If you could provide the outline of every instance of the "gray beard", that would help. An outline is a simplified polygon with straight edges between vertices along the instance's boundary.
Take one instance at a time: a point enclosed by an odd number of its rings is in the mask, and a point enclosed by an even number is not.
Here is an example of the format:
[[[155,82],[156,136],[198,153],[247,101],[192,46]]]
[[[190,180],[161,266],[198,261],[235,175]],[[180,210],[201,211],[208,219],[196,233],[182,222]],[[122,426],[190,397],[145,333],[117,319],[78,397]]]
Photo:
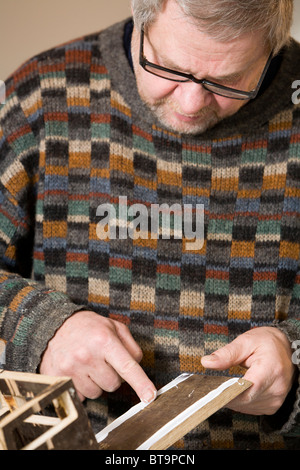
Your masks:
[[[154,104],[149,104],[141,95],[141,97],[147,106],[162,125],[173,132],[191,135],[203,134],[209,129],[210,129],[220,122],[222,120],[213,109],[204,109],[199,112],[197,116],[199,116],[199,120],[194,124],[182,122],[180,126],[173,125],[168,118],[168,111],[166,110],[164,105],[167,103],[167,99],[162,100]]]
[[[182,125],[180,129],[168,122],[167,116],[165,112],[158,107],[152,106],[150,109],[157,118],[161,124],[170,130],[176,132],[193,135],[202,134],[206,132],[209,129],[215,126],[221,119],[217,117],[216,113],[210,115],[209,118],[203,117],[201,121],[194,125],[186,123],[182,123]]]

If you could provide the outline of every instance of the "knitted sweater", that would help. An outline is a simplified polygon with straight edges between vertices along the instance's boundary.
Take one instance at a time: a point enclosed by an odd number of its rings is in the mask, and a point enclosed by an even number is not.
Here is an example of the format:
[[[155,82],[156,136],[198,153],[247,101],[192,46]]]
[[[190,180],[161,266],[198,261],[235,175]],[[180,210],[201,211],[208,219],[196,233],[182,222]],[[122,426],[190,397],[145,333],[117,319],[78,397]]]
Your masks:
[[[292,83],[300,77],[299,44],[293,42],[284,53],[280,69],[269,87],[256,99],[203,135],[195,136],[180,135],[163,128],[140,100],[133,74],[123,47],[124,21],[100,33],[88,36],[43,53],[28,61],[6,81],[7,99],[0,109],[0,206],[0,357],[8,370],[37,371],[43,353],[49,340],[65,320],[76,311],[85,308],[125,323],[144,352],[142,366],[158,389],[183,372],[213,374],[201,365],[200,358],[227,344],[243,332],[256,327],[274,325],[284,331],[292,343],[300,339],[299,205],[300,108],[292,103]],[[279,412],[269,419],[236,413],[223,408],[176,444],[174,448],[199,449],[276,449],[294,445],[299,433],[299,394],[297,390],[298,375],[294,386]],[[98,205],[109,203],[118,210],[119,196],[126,197],[128,207],[139,202],[149,208],[153,204],[202,204],[204,208],[204,242],[200,249],[188,250],[184,239],[159,237],[98,239]],[[102,395],[98,400],[84,402],[95,432],[136,403],[137,397],[126,383],[116,393]],[[221,373],[230,377],[243,373],[238,367]]]

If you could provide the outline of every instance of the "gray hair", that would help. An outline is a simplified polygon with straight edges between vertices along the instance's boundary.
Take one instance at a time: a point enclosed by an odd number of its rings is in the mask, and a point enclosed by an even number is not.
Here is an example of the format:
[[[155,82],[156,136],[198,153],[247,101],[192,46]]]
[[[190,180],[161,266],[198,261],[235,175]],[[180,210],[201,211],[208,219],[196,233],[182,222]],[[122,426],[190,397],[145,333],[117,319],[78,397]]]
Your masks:
[[[276,54],[278,53],[281,48],[289,42],[293,16],[294,0],[175,0],[181,8],[184,15],[190,18],[199,28],[202,32],[206,33],[215,39],[221,42],[225,42],[238,38],[243,34],[252,32],[263,31],[265,36],[266,46]],[[135,25],[139,30],[142,25],[148,26],[153,23],[167,0],[131,0]]]

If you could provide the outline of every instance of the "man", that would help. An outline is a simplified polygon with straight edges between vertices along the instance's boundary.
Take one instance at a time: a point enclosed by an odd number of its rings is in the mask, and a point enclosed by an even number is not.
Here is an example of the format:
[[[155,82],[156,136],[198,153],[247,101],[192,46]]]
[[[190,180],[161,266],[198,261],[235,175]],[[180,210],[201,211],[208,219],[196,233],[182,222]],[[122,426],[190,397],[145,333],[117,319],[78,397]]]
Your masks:
[[[299,107],[292,101],[293,87],[300,75],[299,44],[289,38],[293,6],[291,0],[239,1],[133,0],[134,23],[129,19],[100,33],[48,51],[30,60],[6,81],[7,99],[1,110],[0,146],[1,164],[1,337],[5,350],[5,368],[72,377],[79,396],[84,400],[95,432],[129,408],[138,398],[148,403],[155,398],[156,390],[181,373],[243,375],[253,383],[251,388],[188,435],[174,447],[190,449],[222,448],[285,448],[297,446],[299,433],[298,348],[300,326],[299,313]],[[204,205],[204,244],[188,250],[186,238],[157,236],[149,230],[145,236],[120,236],[124,231],[122,200],[126,216],[130,205],[137,204],[150,208],[154,205]],[[101,220],[108,206],[115,210],[108,237],[99,236]]]

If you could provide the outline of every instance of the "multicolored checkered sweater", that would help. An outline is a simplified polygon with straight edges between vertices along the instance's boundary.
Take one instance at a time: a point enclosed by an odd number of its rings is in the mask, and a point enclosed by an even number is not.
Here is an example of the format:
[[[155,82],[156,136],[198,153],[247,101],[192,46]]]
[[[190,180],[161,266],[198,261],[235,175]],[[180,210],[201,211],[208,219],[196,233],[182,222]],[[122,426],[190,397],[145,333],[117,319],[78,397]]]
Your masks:
[[[179,135],[166,130],[157,122],[139,98],[133,73],[123,47],[124,21],[102,32],[82,38],[38,55],[18,69],[6,82],[7,100],[0,110],[0,211],[0,246],[1,260],[0,283],[0,354],[7,370],[37,371],[43,351],[64,320],[83,307],[125,323],[144,352],[142,366],[158,388],[184,372],[210,374],[200,363],[201,356],[213,352],[249,329],[269,325],[282,328],[292,343],[300,339],[299,205],[300,153],[300,107],[292,103],[292,83],[300,78],[299,44],[293,42],[284,52],[281,67],[270,85],[259,98],[247,104],[236,114],[200,136]],[[285,403],[276,415],[266,418],[234,413],[224,408],[178,442],[174,447],[180,449],[278,449],[292,446],[299,435],[299,395],[296,382]],[[128,206],[138,203],[149,207],[153,204],[202,204],[204,208],[204,243],[200,250],[186,250],[185,239],[153,237],[102,240],[97,237],[98,205],[109,203],[117,208],[120,196],[126,197]],[[126,383],[117,392],[103,395],[95,401],[86,400],[85,405],[95,432],[136,403],[137,397]],[[242,370],[235,368],[222,372],[229,376],[239,375]]]

